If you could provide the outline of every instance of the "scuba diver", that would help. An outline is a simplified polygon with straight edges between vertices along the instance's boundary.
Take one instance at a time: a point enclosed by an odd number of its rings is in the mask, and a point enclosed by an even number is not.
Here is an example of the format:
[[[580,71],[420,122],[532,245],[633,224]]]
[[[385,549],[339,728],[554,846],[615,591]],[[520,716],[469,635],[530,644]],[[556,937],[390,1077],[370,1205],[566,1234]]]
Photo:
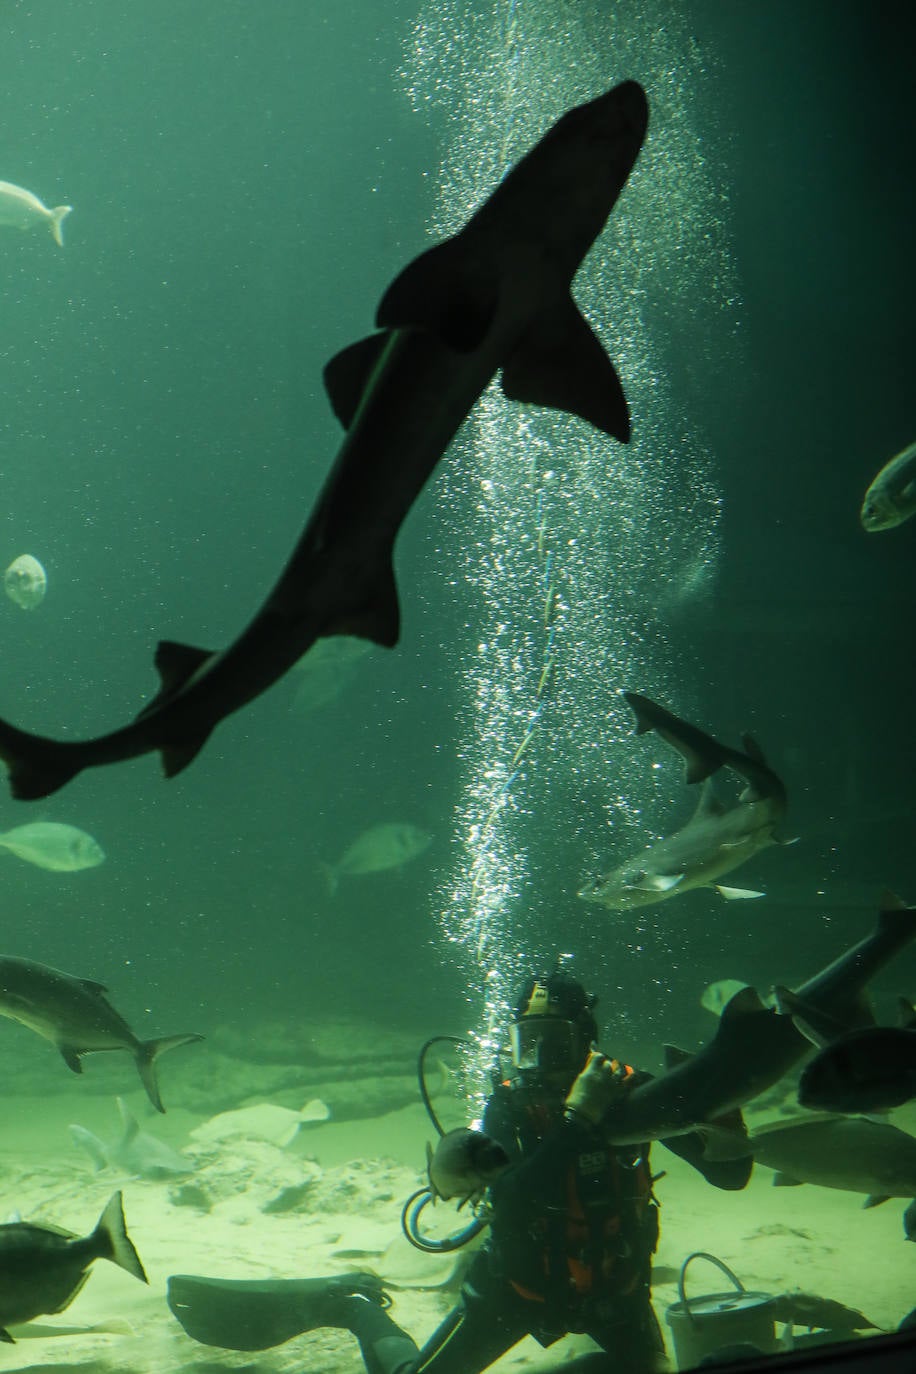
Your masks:
[[[519,994],[509,1032],[513,1074],[488,1097],[481,1129],[508,1154],[508,1164],[487,1180],[489,1235],[470,1261],[457,1305],[421,1349],[392,1319],[381,1279],[367,1272],[307,1280],[238,1281],[179,1275],[169,1278],[169,1306],[188,1334],[209,1345],[245,1350],[264,1349],[319,1327],[345,1328],[356,1336],[368,1374],[479,1374],[529,1333],[545,1348],[570,1332],[587,1333],[609,1357],[592,1356],[590,1366],[627,1374],[654,1368],[665,1349],[650,1297],[651,1258],[658,1242],[658,1210],[649,1163],[649,1145],[614,1145],[602,1130],[602,1119],[624,1092],[650,1078],[596,1051],[595,998],[571,977],[559,971],[526,981]],[[695,1132],[662,1142],[720,1189],[743,1189],[751,1175],[752,1158],[715,1162],[703,1160],[703,1136]]]

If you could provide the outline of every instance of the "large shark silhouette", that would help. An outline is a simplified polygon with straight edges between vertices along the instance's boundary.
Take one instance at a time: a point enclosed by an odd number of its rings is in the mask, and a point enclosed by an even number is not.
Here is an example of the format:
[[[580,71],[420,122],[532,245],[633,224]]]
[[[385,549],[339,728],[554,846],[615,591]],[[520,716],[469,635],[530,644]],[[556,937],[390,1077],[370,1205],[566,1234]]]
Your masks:
[[[188,766],[218,723],[273,685],[322,635],[357,635],[391,647],[399,637],[399,611],[392,561],[394,543],[401,524],[461,423],[498,369],[507,397],[567,410],[626,443],[630,430],[626,401],[616,371],[570,296],[571,280],[615,204],[641,147],[648,121],[647,100],[639,84],[627,82],[564,115],[509,173],[460,233],[420,256],[395,279],[381,300],[376,323],[382,331],[338,354],[325,369],[327,391],[347,433],[303,534],[260,611],[232,644],[218,653],[163,640],[154,655],[162,689],[131,724],[111,733],[80,742],[63,742],[27,733],[0,720],[0,755],[8,766],[12,791],[20,799],[51,794],[82,770],[159,751],[169,778]]]

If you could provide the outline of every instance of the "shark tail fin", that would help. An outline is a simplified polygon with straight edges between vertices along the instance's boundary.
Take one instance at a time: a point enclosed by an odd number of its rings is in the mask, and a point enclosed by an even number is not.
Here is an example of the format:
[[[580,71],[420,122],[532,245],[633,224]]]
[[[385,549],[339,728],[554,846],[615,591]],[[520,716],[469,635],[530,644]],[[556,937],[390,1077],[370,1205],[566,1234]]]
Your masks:
[[[20,800],[34,800],[49,796],[64,786],[82,770],[82,764],[75,761],[78,746],[62,743],[40,736],[32,735],[0,720],[0,757],[7,766],[10,788],[13,796]]]
[[[159,1055],[171,1049],[187,1044],[202,1041],[204,1036],[194,1033],[188,1033],[171,1036],[162,1037],[138,1043],[135,1053],[137,1068],[148,1097],[155,1109],[161,1113],[166,1112],[160,1097],[156,1072],[156,1061]]]
[[[636,734],[643,734],[654,730],[685,759],[687,784],[703,781],[728,762],[731,753],[710,736],[675,715],[645,696],[628,691],[623,694],[636,719]]]
[[[565,295],[556,305],[541,312],[509,358],[503,361],[501,385],[504,393],[510,399],[538,404],[579,416],[603,432],[625,443],[630,439],[630,418],[623,387],[613,365],[598,339],[569,296]]]
[[[111,1197],[102,1214],[92,1235],[92,1240],[97,1243],[99,1257],[110,1260],[144,1283],[148,1283],[148,1279],[139,1256],[127,1234],[123,1208],[122,1192],[118,1191]]]
[[[72,207],[68,205],[62,205],[53,208],[50,212],[50,228],[53,237],[58,246],[63,247],[64,243],[62,229],[63,221],[72,211]]]

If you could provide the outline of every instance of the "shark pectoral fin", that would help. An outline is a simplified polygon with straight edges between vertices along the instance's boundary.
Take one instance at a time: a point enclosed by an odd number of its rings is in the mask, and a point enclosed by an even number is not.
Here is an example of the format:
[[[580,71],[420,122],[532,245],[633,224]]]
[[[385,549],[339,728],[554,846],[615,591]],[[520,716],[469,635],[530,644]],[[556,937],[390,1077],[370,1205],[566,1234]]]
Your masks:
[[[390,339],[389,332],[379,332],[346,347],[329,360],[323,371],[323,380],[334,414],[345,429],[349,429],[369,382]]]
[[[66,1065],[73,1073],[82,1074],[82,1066],[79,1051],[71,1046],[63,1045],[58,1047]]]
[[[802,1186],[803,1181],[781,1172],[777,1172],[774,1176],[773,1181],[773,1186],[780,1187],[791,1187]],[[753,1148],[753,1138],[751,1141],[751,1148]]]
[[[612,364],[595,334],[578,310],[571,297],[567,296],[555,307],[542,313],[525,333],[510,357],[503,361],[501,383],[504,394],[510,399],[542,405],[577,415],[603,432],[625,443],[630,439],[629,413],[622,385]]]
[[[673,875],[654,875],[646,874],[637,882],[630,884],[626,884],[627,888],[651,892],[667,892],[671,890],[683,881],[685,874],[683,872]]]
[[[422,329],[432,334],[450,348],[461,353],[471,352],[481,344],[492,324],[498,306],[498,280],[485,261],[473,254],[460,235],[428,250],[415,259],[398,275],[385,292],[377,310],[376,323],[381,329]]]
[[[890,1199],[890,1195],[868,1195],[863,1204],[863,1208],[868,1209],[881,1205]]]
[[[15,1343],[13,1336],[4,1328],[0,1328],[0,1342],[12,1344]]]
[[[719,884],[713,884],[709,885],[725,900],[746,900],[760,898],[766,895],[761,891],[744,889],[726,886]]]

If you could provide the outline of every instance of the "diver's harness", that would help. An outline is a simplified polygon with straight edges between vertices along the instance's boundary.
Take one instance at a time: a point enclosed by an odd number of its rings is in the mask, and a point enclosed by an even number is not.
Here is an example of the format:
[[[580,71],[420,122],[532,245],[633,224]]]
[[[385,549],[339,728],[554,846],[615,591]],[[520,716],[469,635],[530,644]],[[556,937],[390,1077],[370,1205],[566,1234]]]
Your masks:
[[[471,1203],[475,1218],[466,1227],[439,1240],[424,1234],[420,1229],[420,1219],[424,1209],[436,1199],[432,1188],[428,1185],[410,1195],[404,1205],[401,1216],[401,1224],[404,1235],[413,1246],[427,1253],[452,1252],[462,1247],[481,1233],[489,1223],[489,1213],[486,1203]],[[435,1112],[426,1084],[426,1057],[432,1046],[444,1042],[461,1045],[471,1045],[468,1038],[444,1035],[438,1035],[426,1041],[419,1051],[417,1069],[419,1093],[432,1124],[440,1139],[446,1133]]]

